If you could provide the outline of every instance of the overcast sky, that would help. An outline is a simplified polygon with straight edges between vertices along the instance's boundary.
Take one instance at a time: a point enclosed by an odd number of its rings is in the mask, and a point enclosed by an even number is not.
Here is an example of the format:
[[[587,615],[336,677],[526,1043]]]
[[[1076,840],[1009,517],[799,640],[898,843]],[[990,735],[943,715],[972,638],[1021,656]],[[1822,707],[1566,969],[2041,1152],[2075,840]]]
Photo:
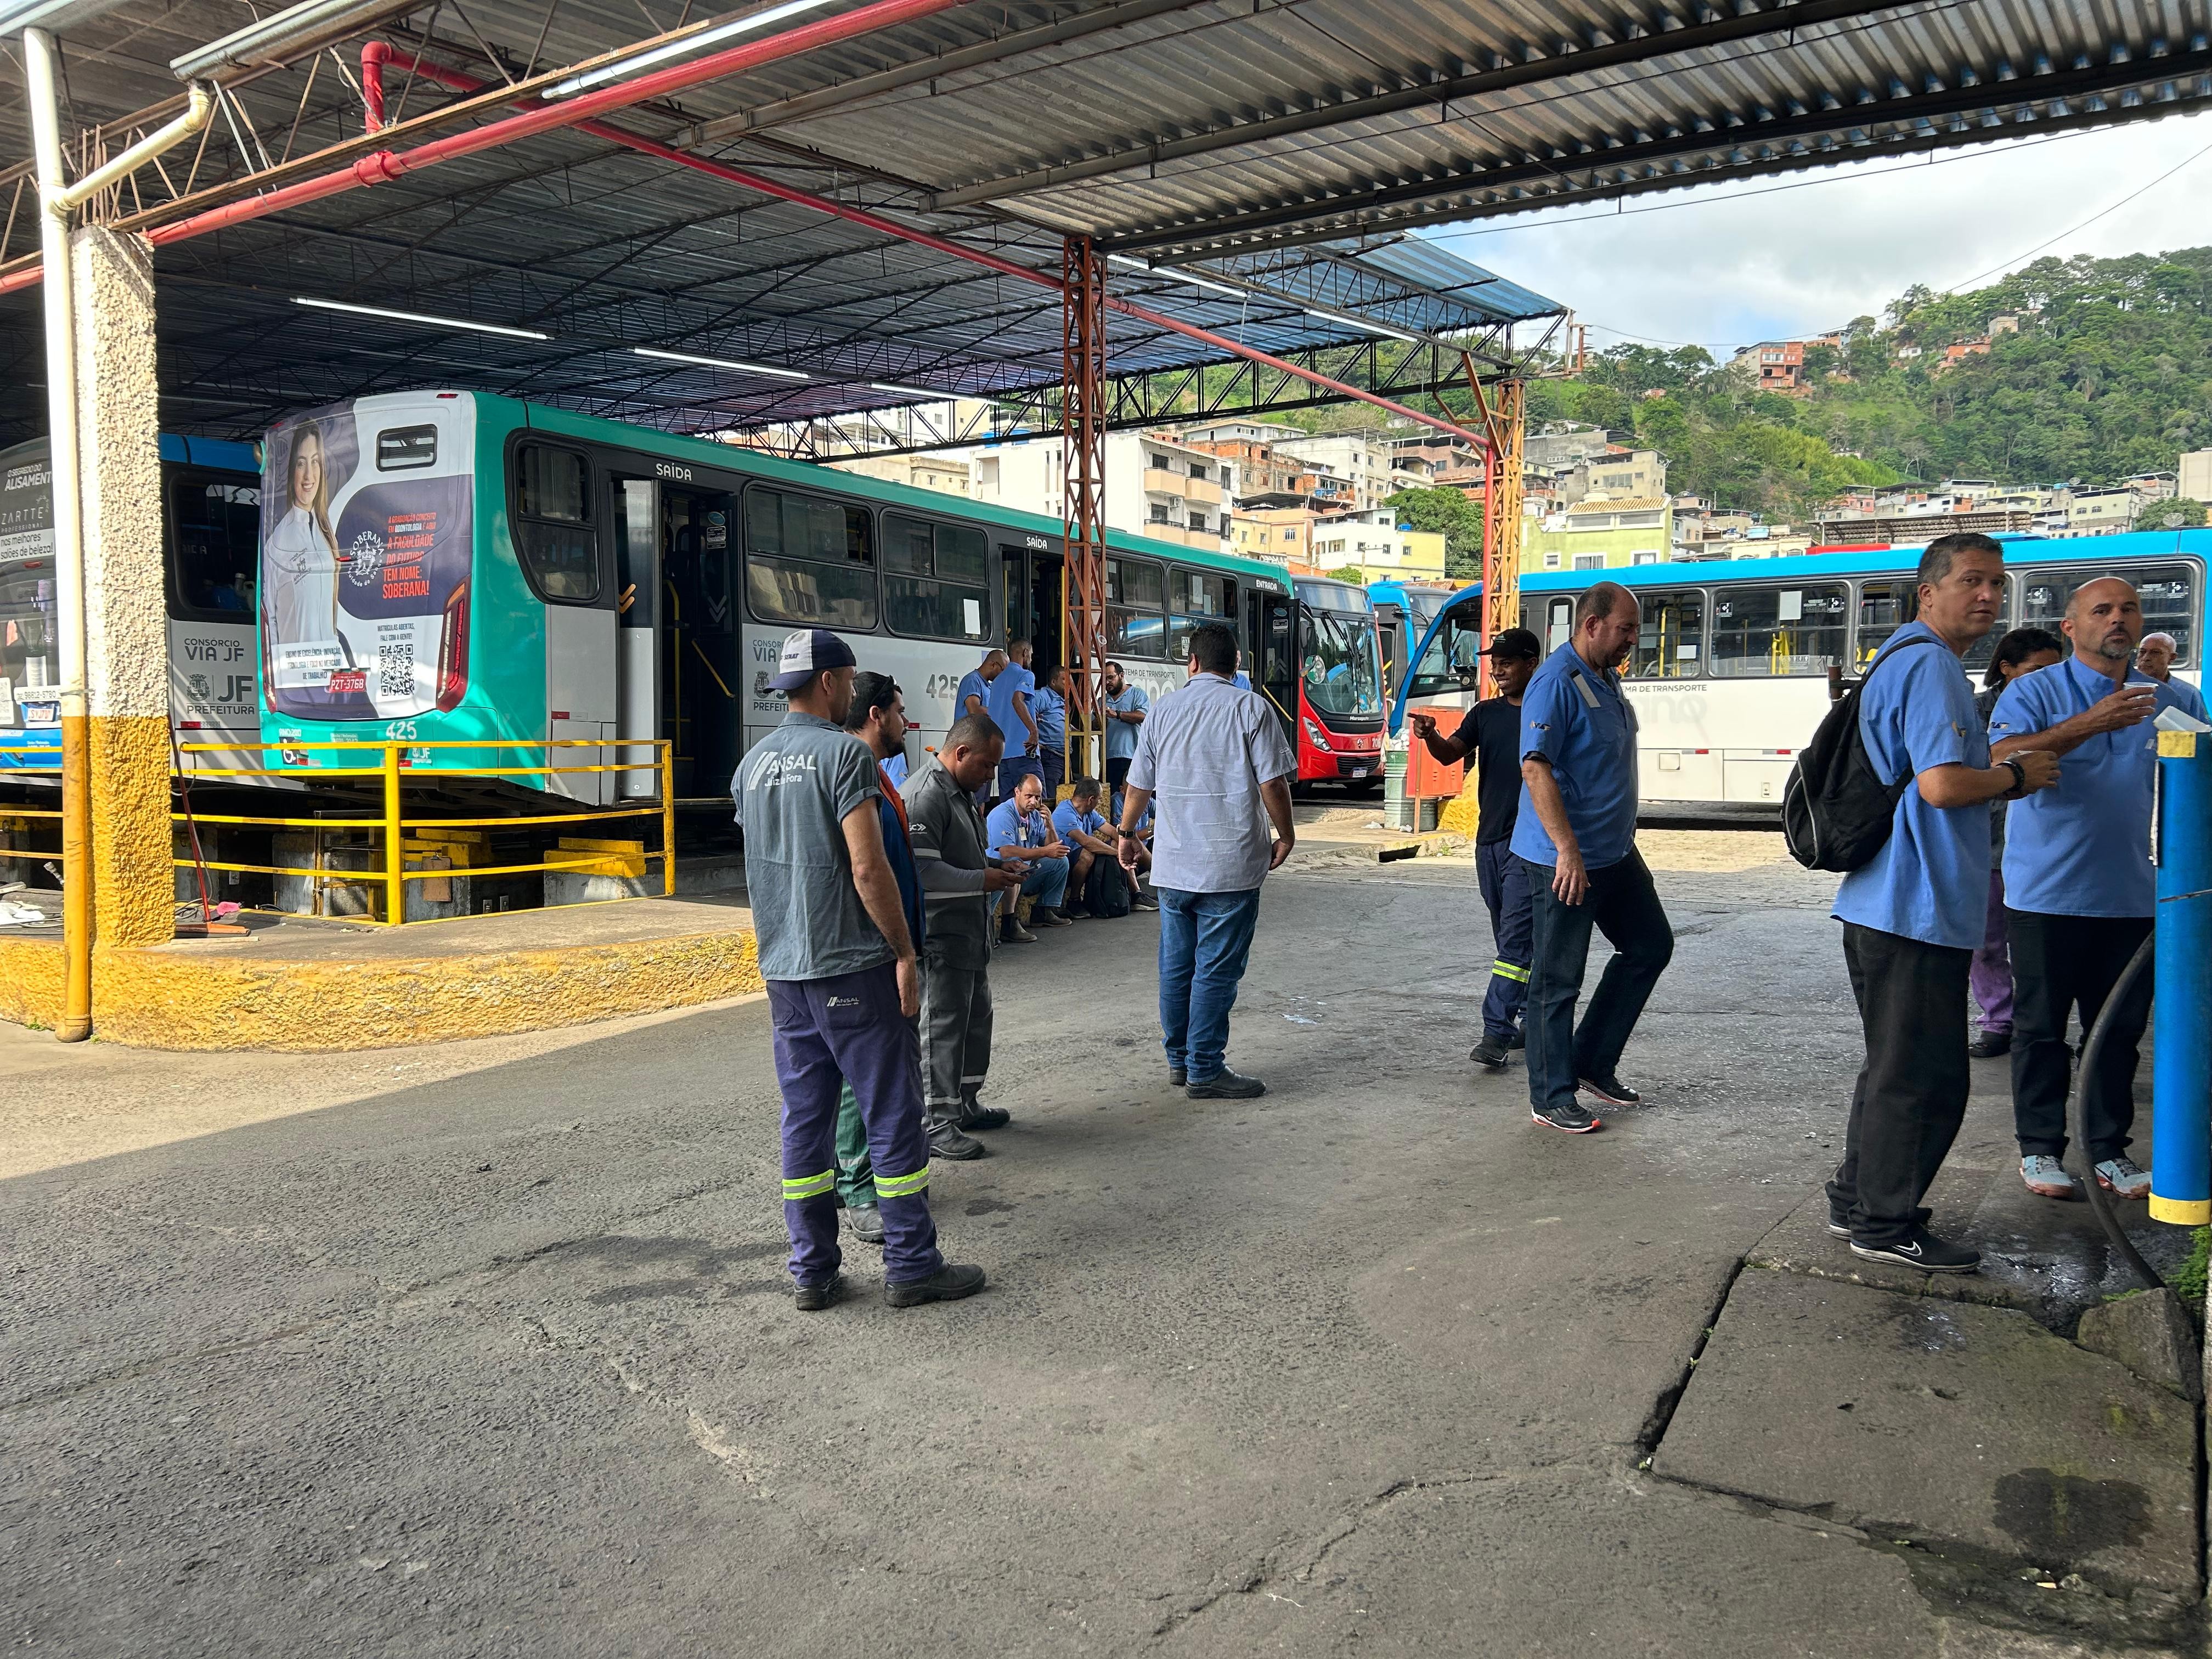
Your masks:
[[[2205,112],[2051,140],[1980,147],[1939,155],[1935,164],[1882,161],[1626,200],[1620,214],[1596,204],[1429,232],[1452,252],[1574,308],[1596,350],[1632,337],[1719,348],[1811,333],[1873,313],[1912,283],[1954,289],[2080,224],[2042,252],[2108,256],[2212,242],[2212,115]],[[2091,225],[2083,221],[2142,191]],[[2171,179],[2143,188],[2176,166]]]

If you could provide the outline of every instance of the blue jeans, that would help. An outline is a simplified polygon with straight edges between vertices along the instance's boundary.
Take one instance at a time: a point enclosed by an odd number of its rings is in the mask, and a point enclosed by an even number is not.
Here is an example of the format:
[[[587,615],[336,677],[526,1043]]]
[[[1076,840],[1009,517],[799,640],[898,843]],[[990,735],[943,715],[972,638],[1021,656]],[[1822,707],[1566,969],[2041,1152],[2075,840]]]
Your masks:
[[[1260,889],[1224,893],[1197,893],[1158,887],[1156,890],[1160,905],[1159,992],[1164,1046],[1170,1068],[1184,1070],[1189,1083],[1206,1082],[1223,1073],[1231,1012],[1252,945],[1259,908]]]
[[[1020,896],[1033,898],[1039,905],[1057,909],[1062,902],[1069,877],[1069,862],[1066,858],[1030,861],[1020,890]],[[995,919],[1003,894],[994,894],[992,897],[992,910]]]
[[[1032,773],[1042,777],[1046,771],[1041,756],[1023,753],[1006,756],[1000,764],[996,785],[996,799],[1009,799],[1014,793],[1021,775]],[[1048,796],[1044,808],[1048,813],[1053,804]]]

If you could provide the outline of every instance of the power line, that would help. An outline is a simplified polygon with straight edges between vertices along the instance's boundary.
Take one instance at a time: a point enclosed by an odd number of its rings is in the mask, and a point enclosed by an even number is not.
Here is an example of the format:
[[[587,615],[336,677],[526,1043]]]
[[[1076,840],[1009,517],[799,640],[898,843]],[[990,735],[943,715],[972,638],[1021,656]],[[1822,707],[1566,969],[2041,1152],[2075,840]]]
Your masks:
[[[2030,249],[1979,274],[1953,285],[1951,291],[1970,288],[2100,221],[2212,152],[2212,144],[2208,144],[2160,175],[2119,198],[2097,213]]]

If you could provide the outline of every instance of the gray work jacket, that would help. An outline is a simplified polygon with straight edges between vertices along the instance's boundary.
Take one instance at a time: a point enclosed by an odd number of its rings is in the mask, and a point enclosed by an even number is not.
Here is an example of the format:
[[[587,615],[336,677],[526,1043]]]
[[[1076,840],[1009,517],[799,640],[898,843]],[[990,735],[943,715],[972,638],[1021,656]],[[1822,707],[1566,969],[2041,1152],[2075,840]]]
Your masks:
[[[961,787],[934,756],[930,756],[910,775],[903,794],[909,822],[913,849],[927,909],[927,959],[963,969],[987,968],[991,948],[988,902],[983,888],[988,862],[984,823],[969,792]]]

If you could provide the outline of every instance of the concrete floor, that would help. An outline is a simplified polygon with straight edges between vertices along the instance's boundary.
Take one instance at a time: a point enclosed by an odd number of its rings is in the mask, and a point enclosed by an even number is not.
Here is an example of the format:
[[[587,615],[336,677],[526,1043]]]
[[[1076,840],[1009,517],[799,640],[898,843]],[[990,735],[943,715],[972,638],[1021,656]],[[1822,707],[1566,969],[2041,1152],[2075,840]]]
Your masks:
[[[1089,923],[1001,956],[993,1100],[1017,1115],[986,1162],[934,1169],[932,1195],[950,1255],[988,1267],[993,1289],[954,1307],[887,1310],[867,1252],[848,1261],[861,1296],[825,1316],[796,1316],[787,1296],[764,1008],[757,1000],[587,1030],[357,1056],[165,1056],[0,1031],[0,1242],[9,1270],[0,1359],[0,1619],[11,1644],[79,1655],[1340,1654],[2056,1656],[2089,1649],[1981,1622],[1893,1550],[1639,1470],[1741,1259],[1833,1164],[1856,1046],[1826,879],[1780,862],[1776,836],[1647,835],[1681,945],[1623,1069],[1654,1103],[1579,1139],[1530,1127],[1522,1074],[1470,1077],[1465,1054],[1491,950],[1467,864],[1319,848],[1269,886],[1231,1058],[1272,1083],[1262,1101],[1196,1104],[1166,1089],[1152,1012],[1153,922]],[[2002,1141],[1986,1103],[1969,1141]]]

